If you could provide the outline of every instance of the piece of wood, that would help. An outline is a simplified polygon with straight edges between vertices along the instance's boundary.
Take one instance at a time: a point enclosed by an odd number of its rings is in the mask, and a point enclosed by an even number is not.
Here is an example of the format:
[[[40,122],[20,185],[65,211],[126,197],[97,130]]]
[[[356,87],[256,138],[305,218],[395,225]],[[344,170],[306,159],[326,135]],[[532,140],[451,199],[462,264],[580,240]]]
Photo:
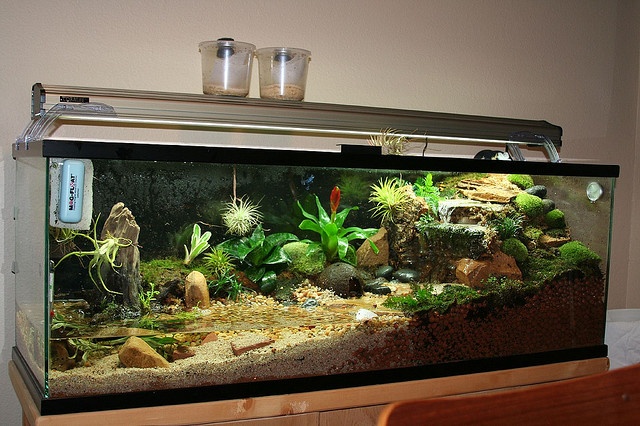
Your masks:
[[[349,409],[387,404],[392,402],[509,388],[572,378],[607,371],[609,363],[606,357],[586,360],[567,362],[499,371],[360,387],[311,392],[188,404],[150,407],[45,416],[40,415],[13,361],[9,361],[9,373],[28,425],[35,426],[106,425],[124,424],[133,425],[141,424],[166,425],[191,424],[208,424],[225,421],[258,419],[314,413],[324,413],[336,410],[346,410],[345,415],[351,416]]]
[[[378,420],[378,426],[410,426],[423,424],[436,425],[458,425],[462,424],[485,425],[504,425],[571,424],[624,425],[640,423],[640,364],[634,366],[581,378],[508,391],[460,397],[462,396],[393,403],[385,409]]]

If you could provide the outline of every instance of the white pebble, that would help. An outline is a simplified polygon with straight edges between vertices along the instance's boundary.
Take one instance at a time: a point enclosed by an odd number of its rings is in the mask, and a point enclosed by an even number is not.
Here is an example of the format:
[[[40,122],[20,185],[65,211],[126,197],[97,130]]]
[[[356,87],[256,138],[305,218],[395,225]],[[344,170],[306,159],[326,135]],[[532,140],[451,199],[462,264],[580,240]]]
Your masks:
[[[378,316],[377,314],[369,310],[365,309],[360,309],[356,312],[355,317],[357,321],[364,321],[369,320]]]

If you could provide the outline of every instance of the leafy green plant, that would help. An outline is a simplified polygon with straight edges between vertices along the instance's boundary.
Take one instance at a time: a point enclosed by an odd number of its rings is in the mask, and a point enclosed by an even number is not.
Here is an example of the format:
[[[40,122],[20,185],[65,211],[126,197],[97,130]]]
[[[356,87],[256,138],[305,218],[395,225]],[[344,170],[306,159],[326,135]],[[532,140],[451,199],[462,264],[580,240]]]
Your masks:
[[[298,237],[290,233],[278,233],[265,235],[262,225],[258,225],[249,237],[242,237],[230,239],[219,244],[217,248],[221,249],[234,258],[240,260],[241,266],[245,267],[244,271],[248,278],[258,284],[263,293],[270,293],[275,287],[276,274],[272,269],[274,265],[290,263],[290,258],[282,248],[284,244],[290,241],[297,241]]]
[[[208,231],[201,235],[201,229],[198,224],[194,224],[190,244],[190,249],[184,244],[185,253],[185,257],[183,263],[188,266],[195,258],[201,254],[210,247],[209,240],[211,236],[211,232]]]
[[[210,273],[216,278],[226,274],[233,270],[234,266],[230,255],[226,252],[220,247],[213,247],[211,252],[204,254],[205,262],[205,266]]]
[[[91,281],[95,284],[97,288],[111,294],[123,294],[109,289],[108,289],[104,281],[102,274],[102,266],[108,264],[114,270],[121,266],[114,263],[119,249],[125,247],[131,246],[133,244],[131,240],[123,238],[113,237],[108,235],[104,240],[97,239],[97,227],[98,217],[94,221],[92,235],[78,232],[76,235],[84,238],[90,242],[94,248],[93,250],[79,250],[71,252],[62,257],[55,265],[54,268],[70,256],[83,257],[91,257],[88,267],[88,271]],[[97,272],[95,277],[93,273],[95,269]]]
[[[369,201],[375,204],[371,211],[374,217],[379,217],[383,223],[388,221],[393,222],[395,216],[404,210],[410,201],[410,196],[403,188],[403,181],[398,178],[381,178],[377,184],[372,185]]]
[[[151,303],[155,300],[155,296],[159,295],[159,291],[155,290],[155,285],[152,281],[150,284],[150,288],[148,291],[140,292],[138,296],[141,304],[141,309],[143,313],[147,313],[151,311]]]
[[[413,186],[416,196],[423,197],[426,201],[430,208],[433,213],[437,214],[440,195],[440,191],[438,187],[433,184],[433,178],[431,173],[427,173],[424,177],[418,178]]]
[[[332,191],[330,198],[330,206],[331,212],[330,216],[322,206],[317,195],[315,197],[318,215],[316,216],[305,211],[299,201],[298,204],[302,214],[305,218],[299,225],[300,229],[314,232],[320,235],[320,242],[304,241],[310,243],[310,250],[321,248],[325,254],[329,262],[339,259],[353,265],[356,265],[356,256],[355,249],[349,242],[358,239],[366,239],[375,253],[378,253],[378,249],[369,238],[377,233],[378,229],[372,228],[364,229],[357,227],[352,227],[344,228],[343,225],[349,213],[359,208],[356,206],[344,209],[338,213],[337,211],[340,201],[340,189],[336,186]]]

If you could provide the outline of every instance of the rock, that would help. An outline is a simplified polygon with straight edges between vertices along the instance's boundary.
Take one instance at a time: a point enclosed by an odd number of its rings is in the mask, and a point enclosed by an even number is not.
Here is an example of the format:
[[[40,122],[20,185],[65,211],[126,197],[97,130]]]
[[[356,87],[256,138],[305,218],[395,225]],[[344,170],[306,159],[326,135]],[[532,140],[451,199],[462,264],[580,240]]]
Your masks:
[[[542,185],[535,185],[525,190],[526,193],[537,196],[542,199],[544,199],[545,198],[547,194],[547,190],[546,186]]]
[[[156,367],[165,368],[170,366],[169,362],[149,346],[145,341],[138,337],[132,335],[125,343],[120,350],[118,354],[120,361],[125,367],[146,368],[154,368]]]
[[[362,308],[357,311],[355,315],[355,319],[360,322],[372,319],[379,316],[377,314],[369,310]]]
[[[246,352],[266,346],[267,346],[274,342],[271,338],[257,333],[243,333],[234,338],[231,342],[231,346],[234,354],[238,356]]]
[[[172,357],[174,361],[176,360],[185,359],[191,357],[195,355],[195,351],[192,349],[193,348],[180,346],[173,352]]]
[[[555,203],[554,201],[550,199],[545,198],[542,200],[543,206],[543,211],[545,214],[555,209]]]
[[[384,278],[388,280],[391,279],[394,269],[392,266],[388,265],[385,265],[378,267],[375,273],[375,277],[380,278],[380,277]]]
[[[139,293],[141,289],[140,258],[138,246],[138,241],[140,230],[131,211],[121,202],[113,206],[101,232],[100,238],[104,240],[108,238],[119,238],[121,243],[130,242],[127,246],[118,249],[114,264],[121,265],[114,270],[109,264],[103,265],[101,272],[109,289],[122,293],[124,306],[139,310],[140,306]]]
[[[218,340],[218,336],[217,333],[213,332],[209,333],[209,335],[208,333],[202,341],[202,345],[203,344],[216,341]]]
[[[522,274],[516,263],[514,258],[498,251],[491,259],[483,260],[476,260],[468,258],[464,258],[458,261],[456,265],[456,277],[460,283],[479,289],[483,288],[484,281],[491,276],[500,277],[505,277],[510,279],[521,280]]]
[[[331,265],[324,269],[319,276],[316,284],[319,288],[333,291],[337,295],[344,298],[353,297],[360,297],[363,293],[363,284],[357,269],[351,265],[343,262],[339,262]]]
[[[364,290],[371,293],[376,294],[383,295],[391,293],[391,289],[387,285],[387,281],[384,277],[379,277],[375,279],[367,282],[366,282],[364,286]]]
[[[387,230],[384,228],[380,228],[378,232],[369,239],[374,243],[378,250],[377,255],[373,250],[369,241],[364,241],[356,252],[358,266],[365,268],[388,264],[389,260],[389,245],[387,237]]]
[[[508,181],[506,175],[490,174],[488,176],[478,179],[468,179],[460,181],[457,186],[464,195],[468,198],[475,200],[493,202],[504,204],[509,203],[517,194],[521,192],[520,188]]]
[[[53,369],[61,371],[66,371],[72,369],[76,366],[75,358],[71,358],[69,354],[68,350],[65,344],[59,341],[51,341],[50,354],[51,365]]]
[[[209,308],[210,304],[209,290],[208,289],[206,278],[200,271],[192,271],[187,277],[185,283],[185,305],[189,308],[197,307],[204,309]]]
[[[544,246],[549,247],[559,247],[571,240],[570,237],[555,237],[545,234],[544,234],[538,239],[538,243]]]
[[[420,277],[419,273],[414,270],[406,268],[397,270],[393,274],[393,278],[401,282],[406,283],[414,283],[419,281]]]

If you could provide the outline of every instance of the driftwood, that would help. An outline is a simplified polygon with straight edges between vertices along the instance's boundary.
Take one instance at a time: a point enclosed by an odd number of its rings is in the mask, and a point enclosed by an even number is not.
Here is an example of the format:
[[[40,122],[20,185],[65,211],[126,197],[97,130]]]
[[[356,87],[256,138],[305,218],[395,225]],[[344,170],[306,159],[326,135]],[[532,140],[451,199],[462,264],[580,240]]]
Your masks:
[[[114,237],[119,238],[125,241],[131,241],[131,245],[119,248],[116,258],[115,264],[120,266],[114,270],[108,265],[106,265],[108,271],[102,270],[109,288],[122,292],[123,304],[128,307],[139,310],[140,306],[139,294],[141,289],[140,260],[140,256],[138,246],[138,239],[140,230],[131,211],[120,202],[112,207],[109,217],[106,220],[101,233],[101,240],[110,237]]]

